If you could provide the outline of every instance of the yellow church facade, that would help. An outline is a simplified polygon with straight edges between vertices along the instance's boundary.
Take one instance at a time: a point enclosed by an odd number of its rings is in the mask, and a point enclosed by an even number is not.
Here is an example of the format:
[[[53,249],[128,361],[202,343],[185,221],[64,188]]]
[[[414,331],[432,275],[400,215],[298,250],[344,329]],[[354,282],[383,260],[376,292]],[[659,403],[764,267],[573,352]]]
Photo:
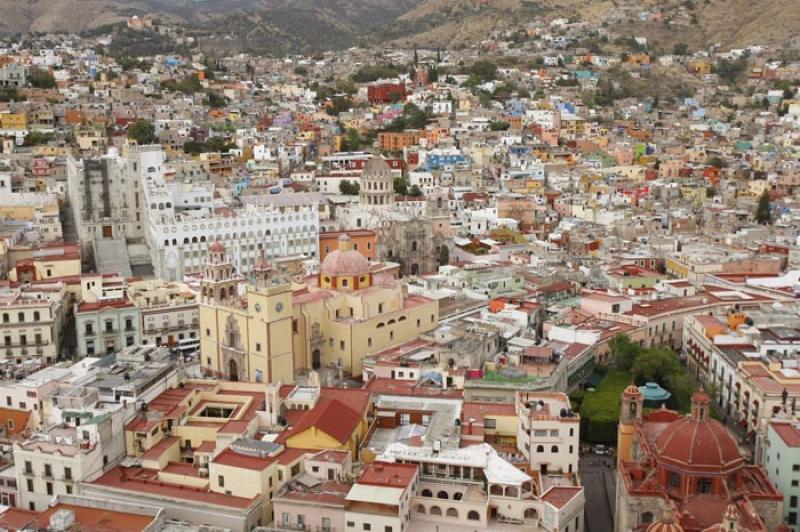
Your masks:
[[[209,260],[204,268],[204,277],[201,283],[201,299],[199,311],[201,367],[206,374],[233,381],[266,382],[293,382],[295,370],[292,353],[292,298],[291,287],[288,283],[272,282],[271,270],[265,261],[255,270],[256,280],[255,285],[248,285],[245,299],[239,298],[238,291],[241,279],[236,275],[226,257],[222,243],[216,242],[209,247]]]
[[[200,320],[201,367],[208,374],[227,379],[257,382],[293,382],[297,371],[325,367],[337,367],[347,374],[360,375],[364,357],[413,339],[438,327],[438,302],[424,297],[406,295],[402,282],[385,273],[373,273],[375,267],[357,251],[352,249],[349,237],[342,234],[338,249],[328,254],[320,267],[320,274],[292,284],[274,278],[271,267],[264,259],[254,266],[255,283],[248,286],[244,300],[237,295],[240,281],[225,257],[224,247],[218,242],[211,245],[201,287]]]

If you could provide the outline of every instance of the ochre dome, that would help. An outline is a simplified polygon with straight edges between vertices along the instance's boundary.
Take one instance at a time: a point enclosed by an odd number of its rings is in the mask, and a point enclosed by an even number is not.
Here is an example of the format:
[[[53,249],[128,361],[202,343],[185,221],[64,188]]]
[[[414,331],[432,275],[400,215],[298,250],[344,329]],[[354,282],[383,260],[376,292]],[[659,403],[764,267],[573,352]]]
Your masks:
[[[350,237],[345,234],[339,237],[339,247],[327,255],[320,266],[320,270],[323,275],[336,276],[357,276],[369,273],[371,268],[368,260],[360,253],[350,247]]]

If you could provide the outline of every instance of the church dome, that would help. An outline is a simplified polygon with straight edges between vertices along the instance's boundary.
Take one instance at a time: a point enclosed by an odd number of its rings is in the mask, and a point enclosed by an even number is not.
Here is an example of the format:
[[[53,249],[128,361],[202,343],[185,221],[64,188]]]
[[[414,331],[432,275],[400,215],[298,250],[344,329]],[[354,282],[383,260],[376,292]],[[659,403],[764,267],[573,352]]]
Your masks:
[[[727,473],[737,469],[744,464],[744,460],[734,439],[727,429],[719,422],[709,418],[710,397],[704,392],[696,392],[692,399],[692,415],[675,420],[666,427],[657,440],[656,445],[661,460],[684,471],[699,472]]]
[[[209,245],[208,250],[212,252],[224,252],[225,250],[225,246],[219,241],[214,241]]]
[[[667,513],[659,520],[652,523],[646,530],[646,532],[684,532],[684,530],[680,524],[676,522],[671,513]]]
[[[339,237],[338,248],[327,255],[320,267],[320,286],[324,288],[353,289],[365,288],[371,285],[371,267],[369,261],[360,253],[352,248],[349,235],[344,234]]]
[[[361,181],[370,180],[385,180],[393,183],[393,179],[391,169],[386,161],[380,157],[371,157],[365,164],[362,170],[361,177]]]

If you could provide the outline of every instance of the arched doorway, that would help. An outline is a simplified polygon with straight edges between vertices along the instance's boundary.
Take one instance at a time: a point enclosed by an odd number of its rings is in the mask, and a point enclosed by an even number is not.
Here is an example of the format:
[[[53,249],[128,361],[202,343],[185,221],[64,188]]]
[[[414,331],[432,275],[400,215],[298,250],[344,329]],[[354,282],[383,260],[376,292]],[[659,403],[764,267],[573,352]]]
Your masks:
[[[411,265],[411,275],[418,275],[419,273],[419,265],[416,263],[415,263]]]
[[[319,349],[315,349],[312,353],[312,367],[315,371],[316,370],[320,369],[321,365],[321,353]]]
[[[524,519],[528,521],[535,520],[538,518],[538,514],[536,510],[536,509],[531,507],[531,508],[526,509],[524,512]]]
[[[239,372],[238,365],[234,359],[229,360],[229,381],[239,381]]]

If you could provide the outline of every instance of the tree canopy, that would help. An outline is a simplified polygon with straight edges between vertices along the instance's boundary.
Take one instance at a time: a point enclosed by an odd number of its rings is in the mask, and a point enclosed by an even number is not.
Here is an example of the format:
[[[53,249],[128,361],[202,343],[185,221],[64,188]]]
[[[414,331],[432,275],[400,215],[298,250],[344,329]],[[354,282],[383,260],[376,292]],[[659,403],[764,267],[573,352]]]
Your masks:
[[[156,142],[155,127],[152,123],[146,120],[138,120],[128,127],[128,137],[140,145],[152,144]]]

